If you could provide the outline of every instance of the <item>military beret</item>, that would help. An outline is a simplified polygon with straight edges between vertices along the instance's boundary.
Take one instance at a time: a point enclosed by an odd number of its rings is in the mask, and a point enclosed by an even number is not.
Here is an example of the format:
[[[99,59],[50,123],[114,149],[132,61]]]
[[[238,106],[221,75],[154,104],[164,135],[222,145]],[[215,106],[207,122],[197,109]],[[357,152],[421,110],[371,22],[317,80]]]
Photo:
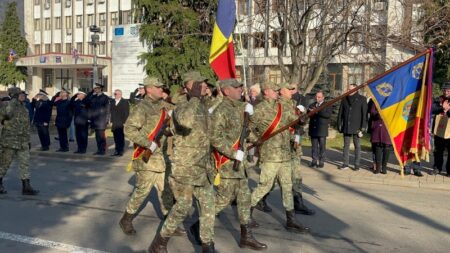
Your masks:
[[[161,87],[166,86],[156,77],[146,77],[144,80],[144,87],[151,87],[149,86],[157,87]]]
[[[442,87],[442,89],[450,89],[450,82],[445,82]]]
[[[272,81],[268,80],[269,81],[266,81],[261,84],[261,88],[262,90],[271,89],[276,91],[280,89],[280,86],[279,86]]]
[[[229,78],[231,79],[226,79],[218,81],[218,85],[222,88],[227,87],[233,87],[235,88],[243,86],[240,82],[233,78]]]
[[[207,78],[202,76],[198,71],[191,71],[182,75],[182,78],[183,82],[194,81],[205,81],[209,80]]]

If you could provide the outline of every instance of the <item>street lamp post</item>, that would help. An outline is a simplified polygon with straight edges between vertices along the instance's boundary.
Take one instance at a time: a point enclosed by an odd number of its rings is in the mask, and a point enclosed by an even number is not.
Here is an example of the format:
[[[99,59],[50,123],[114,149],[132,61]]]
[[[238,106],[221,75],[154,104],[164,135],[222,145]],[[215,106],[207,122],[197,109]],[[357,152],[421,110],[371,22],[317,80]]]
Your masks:
[[[97,55],[97,47],[99,43],[99,39],[100,39],[98,34],[103,32],[101,30],[101,29],[95,25],[91,25],[93,26],[90,26],[90,32],[95,33],[91,35],[91,42],[89,42],[93,47],[94,51],[93,64],[93,79],[92,86],[94,87],[96,82],[98,82],[98,74]]]

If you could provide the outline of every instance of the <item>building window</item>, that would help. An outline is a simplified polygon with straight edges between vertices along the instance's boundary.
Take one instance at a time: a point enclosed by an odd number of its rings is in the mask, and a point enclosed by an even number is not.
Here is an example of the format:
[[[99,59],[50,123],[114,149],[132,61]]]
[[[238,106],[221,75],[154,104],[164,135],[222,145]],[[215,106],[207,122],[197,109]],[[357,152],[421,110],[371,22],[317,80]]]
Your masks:
[[[83,44],[80,42],[79,41],[76,45],[76,48],[79,54],[82,54],[83,52]]]
[[[131,15],[130,11],[123,11],[122,14],[122,24],[130,24],[131,22]]]
[[[77,15],[76,18],[76,27],[78,28],[82,28],[83,24],[82,17],[82,15]]]
[[[280,32],[276,31],[273,31],[272,34],[272,41],[271,46],[275,48],[277,48],[279,45],[279,40],[281,39],[280,36]]]
[[[51,30],[51,19],[49,18],[45,18],[45,30]]]
[[[348,66],[348,84],[350,84],[354,83],[358,85],[362,84],[363,80],[363,65],[357,65],[353,64]]]
[[[61,29],[61,17],[55,17],[55,29]]]
[[[247,2],[249,1],[245,0],[238,0],[237,7],[238,11],[238,15],[248,15],[248,7]]]
[[[40,31],[41,29],[41,23],[40,19],[34,19],[34,27],[35,31]]]
[[[67,46],[65,46],[66,48],[65,52],[68,54],[72,54],[72,45],[73,44],[69,43],[64,44]]]
[[[119,20],[118,17],[118,13],[116,12],[112,12],[110,13],[111,17],[111,25],[117,25]]]
[[[61,3],[61,0],[55,0],[55,3]]]
[[[34,0],[34,4],[36,5],[40,5],[40,0]]]
[[[72,16],[66,16],[65,19],[65,25],[66,29],[72,29]]]
[[[267,0],[255,0],[254,2],[254,6],[255,14],[261,14],[265,13],[266,8]]]
[[[38,44],[34,46],[34,54],[36,55],[41,54],[41,48],[40,44]]]
[[[53,79],[53,69],[43,69],[43,78],[44,76],[43,84],[43,88],[45,88],[52,87]]]
[[[61,44],[60,43],[56,43],[54,44],[55,48],[55,52],[60,53],[61,53]]]
[[[91,26],[95,24],[95,19],[94,14],[89,14],[88,17],[88,26]]]
[[[50,53],[51,51],[51,44],[45,44],[45,53]]]
[[[101,26],[105,26],[106,24],[106,13],[100,13],[99,16],[99,25]]]
[[[265,44],[265,38],[264,33],[260,32],[258,33],[254,33],[254,48],[264,48]]]
[[[99,45],[99,50],[98,54],[101,55],[106,55],[106,43],[104,42],[100,42]]]

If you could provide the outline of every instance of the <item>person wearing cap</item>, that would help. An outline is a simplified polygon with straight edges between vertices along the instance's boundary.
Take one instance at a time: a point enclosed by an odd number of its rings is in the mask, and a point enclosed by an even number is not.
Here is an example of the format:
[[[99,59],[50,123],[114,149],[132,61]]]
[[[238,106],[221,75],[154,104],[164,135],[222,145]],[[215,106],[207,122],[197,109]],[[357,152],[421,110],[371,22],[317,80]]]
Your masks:
[[[130,93],[130,97],[129,100],[130,104],[135,105],[139,103],[143,99],[145,94],[144,85],[143,83],[139,83],[138,86],[139,87],[135,89],[135,91]]]
[[[111,100],[110,108],[111,120],[112,125],[111,130],[113,134],[115,146],[115,152],[111,156],[122,156],[124,151],[125,142],[124,129],[124,125],[129,115],[129,104],[128,100],[122,98],[122,92],[119,88],[114,91],[114,99]]]
[[[152,253],[157,252],[167,252],[167,244],[170,238],[186,217],[191,209],[194,196],[198,201],[200,211],[200,218],[199,231],[203,252],[214,252],[214,223],[215,219],[214,196],[214,192],[211,178],[213,173],[210,162],[210,154],[211,156],[209,131],[208,127],[209,123],[209,114],[203,99],[206,94],[207,84],[202,80],[197,79],[187,91],[187,101],[178,103],[176,108],[173,112],[171,130],[174,134],[174,152],[171,157],[172,163],[172,171],[169,180],[172,191],[176,201],[165,221],[159,233],[157,233],[150,246],[148,251]]]
[[[74,153],[78,154],[82,154],[86,153],[88,142],[88,133],[89,129],[88,116],[88,110],[86,97],[87,95],[85,92],[79,91],[71,98],[71,106],[74,119],[75,133],[75,137],[77,145],[77,149]]]
[[[156,136],[158,132],[164,132],[164,121],[170,117],[170,112],[174,106],[163,100],[163,87],[166,86],[155,77],[148,77],[144,79],[145,96],[142,101],[131,109],[130,114],[124,125],[125,136],[137,146],[149,149],[152,153],[150,160],[146,163],[143,161],[141,156],[133,156],[132,164],[132,168],[135,173],[136,179],[135,188],[126,206],[124,214],[119,222],[119,224],[125,234],[130,235],[137,234],[132,222],[136,214],[141,207],[153,187],[156,188],[161,210],[165,217],[173,204],[173,196],[171,193],[166,180],[166,155],[161,147],[159,143],[165,143],[164,136],[159,140],[153,138],[148,136]],[[184,233],[180,229],[178,233]]]
[[[326,145],[326,138],[328,134],[329,121],[332,114],[331,107],[327,107],[311,116],[309,120],[309,126],[308,133],[311,138],[312,148],[312,161],[309,167],[316,168],[323,168],[324,166]],[[316,101],[308,106],[308,112],[312,111],[317,108],[324,104],[325,97],[323,91],[317,91],[316,94]]]
[[[58,99],[55,100],[54,105],[56,108],[56,112],[57,112],[55,120],[55,124],[57,128],[60,147],[56,152],[68,152],[69,150],[68,133],[68,129],[71,124],[73,115],[70,101],[68,96],[68,92],[64,89],[59,92]]]
[[[262,250],[267,248],[266,244],[261,243],[254,238],[250,225],[251,193],[248,184],[248,179],[245,165],[241,164],[236,172],[233,168],[235,159],[244,164],[244,151],[238,150],[233,146],[240,137],[243,128],[244,116],[244,112],[247,112],[250,117],[253,113],[253,105],[241,102],[243,89],[243,85],[235,79],[225,79],[218,82],[224,95],[223,100],[211,114],[211,127],[210,132],[211,144],[214,149],[215,168],[220,178],[220,182],[215,193],[215,210],[216,216],[235,199],[237,200],[237,210],[240,223],[241,235],[239,245],[242,248],[249,248],[255,250]],[[227,158],[227,162],[219,163],[222,158]],[[194,225],[198,226],[199,222]]]
[[[450,117],[450,82],[446,82],[442,87],[443,94],[434,101],[432,107],[432,113],[434,117],[432,129],[435,130],[436,121],[439,119],[441,120],[446,117]],[[436,175],[441,173],[444,162],[444,152],[446,149],[449,154],[450,152],[450,138],[446,138],[445,134],[443,135],[435,131],[433,131],[434,135],[434,162],[432,174]],[[448,178],[450,175],[450,160],[447,155],[446,170],[446,174]],[[445,128],[447,130],[450,126],[450,119]]]
[[[15,156],[18,160],[20,177],[22,181],[22,195],[37,195],[39,191],[32,188],[30,184],[30,173],[29,169],[30,151],[30,123],[27,110],[24,103],[25,99],[25,94],[18,88],[14,87],[7,90],[11,98],[6,105],[0,107],[0,121],[3,126],[0,136],[1,141],[0,144],[0,194],[5,194],[8,192],[4,189],[3,180]]]
[[[192,71],[185,73],[182,75],[182,79],[183,83],[182,88],[179,93],[174,96],[172,100],[175,104],[177,104],[182,102],[186,102],[188,99],[187,95],[188,91],[192,88],[194,83],[197,82],[205,82],[206,84],[207,79],[200,74],[200,72],[196,71]]]
[[[97,150],[93,155],[105,155],[107,145],[106,140],[105,130],[107,126],[109,119],[110,100],[108,96],[104,94],[102,90],[104,86],[102,84],[96,83],[93,90],[87,96],[87,103],[89,110],[88,112],[89,114],[90,127],[95,130],[95,135],[97,146]]]
[[[284,131],[267,140],[264,144],[259,147],[260,151],[259,161],[261,170],[258,186],[252,193],[251,204],[253,210],[261,199],[271,190],[275,182],[278,181],[280,185],[283,205],[286,212],[286,229],[291,232],[300,233],[305,233],[309,232],[309,228],[304,226],[296,220],[292,192],[292,167],[290,141],[291,135],[289,131]],[[281,87],[271,81],[265,81],[261,86],[264,100],[255,107],[254,115],[250,118],[250,127],[251,133],[250,138],[252,142],[256,142],[262,138],[269,135],[278,129],[297,119],[298,117],[292,108],[286,108],[278,99],[278,93]]]
[[[34,109],[34,114],[32,122],[37,129],[38,136],[41,144],[41,151],[49,151],[50,141],[49,126],[51,118],[52,112],[52,103],[48,97],[48,93],[41,89],[32,100],[32,106]]]
[[[208,112],[211,113],[213,112],[218,105],[222,102],[223,96],[223,95],[221,91],[219,81],[217,84],[219,87],[209,82],[205,82],[207,83],[207,91],[206,89],[207,94],[205,97],[205,103],[208,108]]]

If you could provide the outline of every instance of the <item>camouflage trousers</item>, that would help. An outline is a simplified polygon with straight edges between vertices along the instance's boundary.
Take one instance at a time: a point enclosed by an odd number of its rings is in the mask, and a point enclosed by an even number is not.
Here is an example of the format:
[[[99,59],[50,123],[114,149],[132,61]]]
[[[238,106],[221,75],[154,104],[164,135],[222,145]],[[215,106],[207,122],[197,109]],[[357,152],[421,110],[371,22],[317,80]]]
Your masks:
[[[200,227],[200,237],[202,242],[205,243],[213,242],[214,240],[215,205],[214,204],[214,192],[212,184],[208,184],[204,186],[197,186],[179,183],[171,177],[169,180],[170,186],[174,195],[176,202],[170,211],[168,216],[166,219],[160,232],[161,236],[166,237],[170,237],[187,216],[190,209],[191,209],[193,197],[194,197],[198,200]]]
[[[215,198],[215,210],[216,214],[220,213],[222,210],[230,204],[232,200],[237,199],[237,207],[240,224],[248,224],[250,220],[251,195],[249,187],[247,178],[237,179],[226,179],[222,178],[220,183],[217,187]]]
[[[294,152],[292,159],[292,182],[293,190],[295,193],[302,194],[302,183],[301,164],[301,156],[299,156],[297,152],[297,154],[296,156]]]
[[[290,161],[286,162],[274,163],[268,162],[260,163],[261,173],[259,182],[257,188],[253,192],[251,198],[251,206],[254,207],[266,194],[270,192],[276,179],[281,189],[283,205],[286,210],[289,211],[293,210],[292,177],[292,162]]]
[[[19,168],[20,178],[23,179],[29,179],[30,177],[29,165],[30,153],[28,148],[26,149],[18,149],[4,148],[0,148],[0,178],[3,178],[6,174],[12,162],[14,157],[17,157],[17,159],[19,163]]]
[[[136,179],[136,183],[135,188],[129,201],[126,207],[126,212],[131,214],[135,214],[139,209],[149,194],[153,186],[156,188],[161,210],[164,216],[168,214],[169,210],[172,208],[174,200],[172,192],[168,186],[168,182],[165,176],[166,172],[155,172],[147,170],[140,170],[135,172]]]

